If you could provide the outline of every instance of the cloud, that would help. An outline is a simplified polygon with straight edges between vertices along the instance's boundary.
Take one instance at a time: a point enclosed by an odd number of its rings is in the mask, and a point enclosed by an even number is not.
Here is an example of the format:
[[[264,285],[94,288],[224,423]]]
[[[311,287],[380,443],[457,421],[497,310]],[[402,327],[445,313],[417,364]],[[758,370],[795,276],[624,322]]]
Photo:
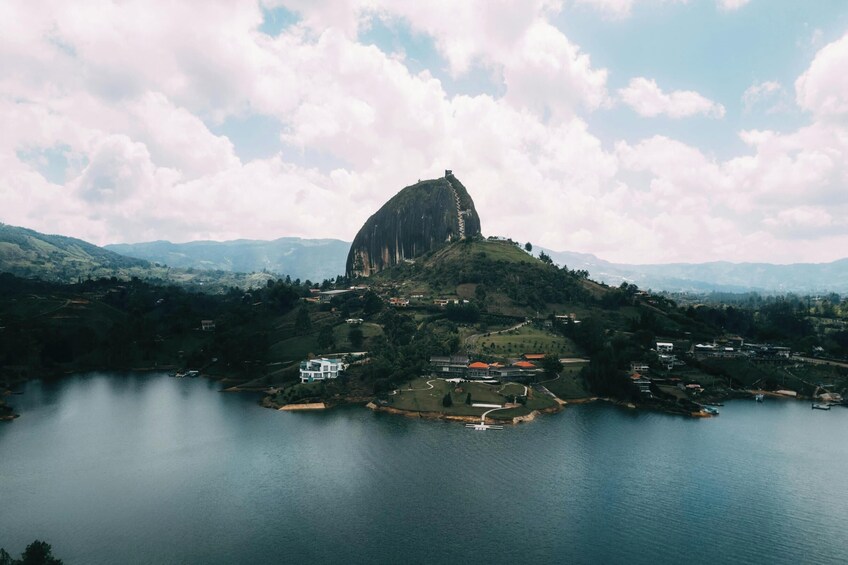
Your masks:
[[[829,44],[818,51],[810,66],[795,82],[796,98],[797,102],[801,108],[812,113],[818,117],[844,117],[848,112],[848,58],[848,34]]]
[[[832,258],[848,245],[848,228],[837,219],[848,215],[848,133],[838,117],[842,102],[840,41],[821,50],[795,85],[799,104],[810,112],[810,123],[794,131],[748,130],[738,133],[746,147],[735,157],[721,160],[696,146],[647,129],[643,139],[605,143],[590,126],[610,103],[609,74],[555,24],[559,2],[414,3],[381,1],[285,2],[300,18],[272,38],[258,30],[263,13],[255,2],[213,3],[202,11],[177,3],[135,2],[45,6],[24,2],[4,3],[0,26],[0,122],[0,220],[104,243],[118,241],[267,238],[289,235],[351,239],[364,220],[400,188],[452,168],[469,189],[482,216],[484,234],[506,235],[552,248],[594,252],[607,259],[632,262],[731,259]],[[724,107],[693,91],[664,92],[653,80],[639,77],[616,95],[645,116],[723,116]],[[427,38],[446,67],[414,71],[404,60],[362,41],[359,34],[375,17]],[[281,125],[280,151],[266,158],[241,161],[228,137],[215,133],[223,120],[265,117]],[[504,85],[499,94],[450,94],[439,79],[443,71],[458,76],[482,69]],[[63,180],[52,182],[41,173],[36,156],[59,147],[68,164]],[[754,108],[780,95],[769,82],[756,84],[742,98]],[[610,9],[630,9],[632,2],[609,2]]]
[[[739,9],[747,5],[751,0],[717,0],[718,7],[722,10],[727,11],[734,11]]]
[[[767,101],[772,100],[783,93],[783,87],[778,81],[767,81],[753,84],[745,90],[742,96],[743,107],[746,112],[749,112],[757,106]],[[783,109],[783,105],[780,102],[771,106],[766,112],[773,113]]]
[[[635,0],[575,0],[575,4],[589,6],[613,18],[623,18],[629,16]]]
[[[674,119],[694,116],[699,114],[718,119],[723,118],[726,109],[720,104],[714,102],[694,91],[673,91],[669,93],[663,92],[654,80],[641,77],[632,78],[627,87],[618,90],[618,97],[641,116],[646,117],[653,117],[664,115]]]

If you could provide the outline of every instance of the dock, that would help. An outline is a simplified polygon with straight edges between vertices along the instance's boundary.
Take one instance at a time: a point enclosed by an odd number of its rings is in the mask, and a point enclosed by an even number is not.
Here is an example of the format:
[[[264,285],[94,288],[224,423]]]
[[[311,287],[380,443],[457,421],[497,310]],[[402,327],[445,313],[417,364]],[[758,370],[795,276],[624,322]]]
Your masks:
[[[477,424],[471,423],[466,424],[466,428],[473,429],[477,431],[496,430],[503,430],[504,426],[502,425],[488,425],[483,423]]]

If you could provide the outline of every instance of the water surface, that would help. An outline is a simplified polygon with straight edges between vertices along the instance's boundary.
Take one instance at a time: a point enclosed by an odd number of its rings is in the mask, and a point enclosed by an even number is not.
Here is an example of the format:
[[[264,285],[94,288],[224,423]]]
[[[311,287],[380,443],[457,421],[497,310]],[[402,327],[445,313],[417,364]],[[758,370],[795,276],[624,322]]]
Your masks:
[[[51,382],[33,382],[11,400],[23,417],[0,428],[0,545],[16,555],[34,538],[48,540],[65,563],[237,563],[247,562],[384,563],[477,562],[662,563],[842,563],[848,561],[848,442],[848,408],[819,412],[797,401],[731,402],[717,419],[697,420],[624,410],[604,405],[578,406],[505,431],[473,432],[456,423],[421,421],[350,408],[308,413],[284,413],[258,407],[255,396],[219,393],[217,384],[201,379],[173,379],[160,374],[93,374]]]

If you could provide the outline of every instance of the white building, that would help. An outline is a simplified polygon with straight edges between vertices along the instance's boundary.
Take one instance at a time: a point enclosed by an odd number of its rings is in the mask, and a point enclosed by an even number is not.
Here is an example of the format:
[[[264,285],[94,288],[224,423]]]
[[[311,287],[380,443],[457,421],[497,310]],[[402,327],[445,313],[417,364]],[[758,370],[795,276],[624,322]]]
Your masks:
[[[656,342],[656,351],[659,353],[667,353],[673,351],[673,343],[667,342]]]
[[[318,381],[337,378],[340,372],[346,368],[345,364],[339,359],[320,358],[300,362],[300,377],[302,383]]]

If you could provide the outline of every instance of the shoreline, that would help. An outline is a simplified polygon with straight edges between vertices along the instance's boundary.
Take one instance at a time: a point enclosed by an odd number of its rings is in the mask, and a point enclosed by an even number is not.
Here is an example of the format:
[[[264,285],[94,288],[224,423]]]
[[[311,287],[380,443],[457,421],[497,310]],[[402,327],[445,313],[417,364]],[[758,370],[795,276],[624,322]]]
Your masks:
[[[380,412],[412,418],[441,421],[452,421],[468,423],[480,423],[482,416],[477,416],[446,414],[442,412],[429,412],[405,410],[387,406],[379,406],[372,401],[365,405],[365,407],[375,412]],[[563,410],[564,405],[559,403],[555,406],[538,410],[533,410],[528,414],[505,419],[487,418],[489,420],[497,424],[507,424],[514,425],[535,420],[540,414],[550,414],[557,413]]]

